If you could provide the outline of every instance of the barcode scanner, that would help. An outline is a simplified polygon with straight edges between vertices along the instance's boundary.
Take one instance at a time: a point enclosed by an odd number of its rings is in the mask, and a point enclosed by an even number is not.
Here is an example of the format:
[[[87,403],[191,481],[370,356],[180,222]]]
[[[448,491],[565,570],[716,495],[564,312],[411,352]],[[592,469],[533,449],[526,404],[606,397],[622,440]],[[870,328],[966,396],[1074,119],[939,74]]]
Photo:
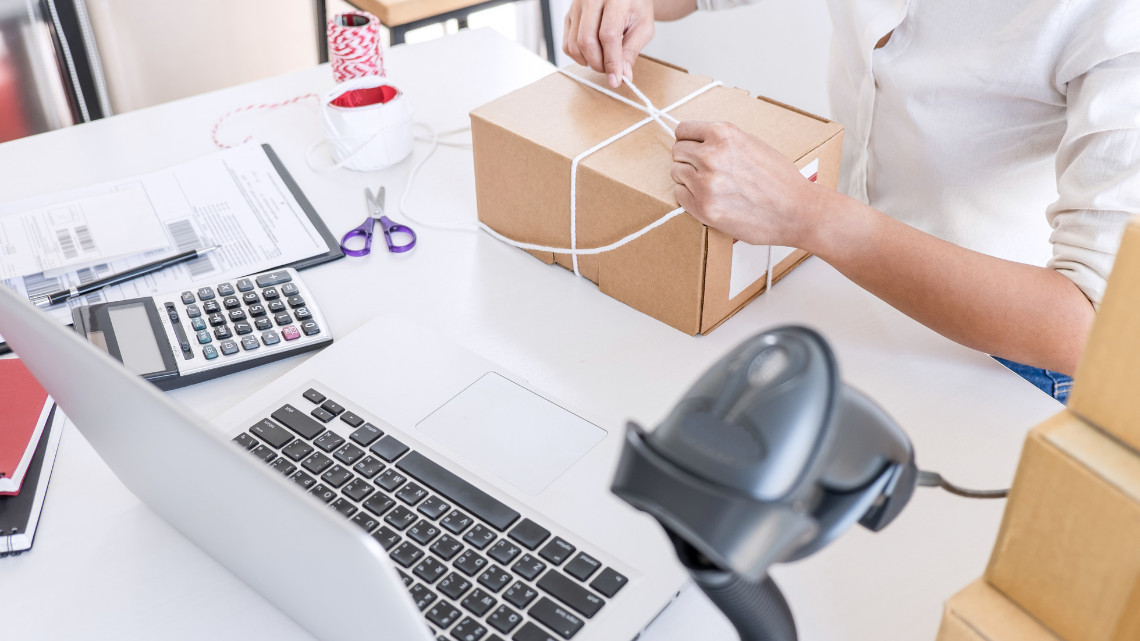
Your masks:
[[[875,532],[888,525],[903,509],[913,493],[918,473],[911,444],[901,428],[868,397],[841,382],[832,350],[816,331],[791,325],[762,333],[738,346],[702,375],[657,428],[649,433],[631,421],[612,487],[614,494],[655,518],[667,532],[681,561],[695,581],[728,618],[745,641],[795,641],[797,634],[789,607],[767,571],[773,564],[798,560],[816,552],[857,523]]]

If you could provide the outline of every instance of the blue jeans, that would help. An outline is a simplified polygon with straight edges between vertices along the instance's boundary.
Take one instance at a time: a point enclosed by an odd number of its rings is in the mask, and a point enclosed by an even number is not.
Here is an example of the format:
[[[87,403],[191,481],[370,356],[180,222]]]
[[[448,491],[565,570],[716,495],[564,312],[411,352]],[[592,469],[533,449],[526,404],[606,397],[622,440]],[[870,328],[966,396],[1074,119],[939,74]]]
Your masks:
[[[1004,359],[995,356],[994,359],[998,362],[1062,403],[1066,403],[1072,386],[1072,378],[1064,374],[1040,368],[1033,367]]]

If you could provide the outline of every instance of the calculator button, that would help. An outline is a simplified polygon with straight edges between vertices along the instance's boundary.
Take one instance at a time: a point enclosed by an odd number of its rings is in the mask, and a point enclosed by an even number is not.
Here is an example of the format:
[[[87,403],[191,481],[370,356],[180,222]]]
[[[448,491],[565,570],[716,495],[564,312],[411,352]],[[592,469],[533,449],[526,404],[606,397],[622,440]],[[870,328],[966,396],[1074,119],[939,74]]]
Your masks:
[[[299,294],[299,290],[295,283],[287,283],[280,288],[281,293],[286,296],[293,296]]]
[[[197,331],[205,330],[207,327],[206,321],[201,318],[194,318],[191,320],[192,330]]]
[[[291,341],[300,338],[300,332],[294,325],[290,325],[282,328],[282,334],[283,338],[287,341]]]
[[[315,321],[307,321],[301,324],[302,330],[306,336],[310,336],[318,334],[320,330],[319,326],[317,325]]]
[[[305,307],[300,307],[294,310],[294,314],[297,320],[302,321],[310,319],[312,316],[311,312]]]
[[[259,287],[267,287],[271,285],[276,285],[282,283],[289,282],[292,280],[288,271],[281,270],[256,276],[256,282]]]
[[[247,316],[244,310],[240,309],[234,309],[229,312],[229,316],[230,320],[235,322],[238,321],[246,320]]]
[[[241,306],[241,302],[237,298],[233,296],[228,297],[224,298],[223,303],[224,309],[230,310],[238,308]]]
[[[176,310],[172,307],[167,309],[168,317],[172,324],[176,324],[180,322],[180,318]]]
[[[212,338],[209,332],[205,330],[201,330],[196,333],[197,341],[198,339],[199,344],[206,344],[211,342]]]
[[[201,316],[201,311],[199,307],[195,304],[191,304],[187,306],[186,311],[187,317],[192,318],[197,318]]]
[[[270,330],[262,332],[262,342],[267,346],[274,345],[280,343],[281,339],[275,331]]]
[[[273,328],[273,322],[269,318],[264,317],[255,319],[255,326],[257,330],[262,331],[269,330]]]
[[[227,283],[222,283],[217,286],[217,291],[218,295],[224,297],[233,296],[235,292],[234,288],[231,284]]]
[[[279,300],[275,300],[268,303],[268,308],[269,312],[274,313],[279,313],[285,311],[286,309],[285,303]]]
[[[253,331],[252,327],[248,322],[242,321],[234,324],[234,332],[238,335],[243,335],[251,333]]]
[[[210,315],[209,320],[210,325],[215,327],[225,325],[226,323],[226,317],[219,313],[215,313]]]
[[[284,326],[289,324],[293,322],[291,316],[287,312],[283,312],[275,315],[275,322],[280,326]]]
[[[279,292],[274,288],[270,287],[262,290],[262,296],[264,300],[269,301],[274,300],[279,298]]]
[[[237,353],[239,350],[237,345],[234,341],[230,340],[224,340],[218,344],[221,350],[224,355],[231,355]]]
[[[305,300],[299,295],[288,296],[288,303],[290,307],[295,309],[299,307],[303,307],[305,304]]]
[[[215,347],[211,345],[208,345],[203,348],[202,352],[204,357],[208,360],[212,360],[218,358],[218,353]]]
[[[199,300],[204,301],[214,299],[215,295],[213,289],[209,287],[204,287],[199,289],[197,293]]]
[[[256,292],[250,291],[243,294],[242,298],[243,302],[247,305],[252,305],[260,303],[260,298]]]
[[[247,336],[241,339],[241,344],[243,348],[247,351],[251,351],[256,349],[260,347],[260,344],[256,337],[251,336]]]
[[[203,303],[203,312],[207,314],[214,314],[219,313],[221,308],[217,301],[210,300]]]
[[[189,291],[184,291],[181,295],[181,299],[184,304],[189,305],[195,303],[196,301],[195,295]]]
[[[255,288],[253,284],[248,278],[244,278],[236,281],[236,286],[239,291],[246,292],[250,291]]]
[[[265,308],[260,304],[249,305],[248,311],[250,316],[255,318],[265,316],[266,312]]]
[[[215,336],[220,340],[226,339],[232,337],[232,332],[227,326],[224,325],[217,327],[214,331]]]

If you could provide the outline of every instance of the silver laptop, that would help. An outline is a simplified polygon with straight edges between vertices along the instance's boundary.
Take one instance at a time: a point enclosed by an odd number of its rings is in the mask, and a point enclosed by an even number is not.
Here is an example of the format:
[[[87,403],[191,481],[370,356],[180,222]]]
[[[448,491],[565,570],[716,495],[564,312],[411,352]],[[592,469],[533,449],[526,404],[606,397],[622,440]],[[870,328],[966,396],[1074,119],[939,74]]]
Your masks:
[[[532,392],[505,371],[400,316],[382,316],[356,330],[209,424],[1,286],[0,331],[122,482],[169,523],[312,634],[327,641],[377,638],[376,620],[384,620],[383,638],[406,640],[515,641],[633,639],[676,594],[686,578],[658,526],[614,498],[607,490],[623,437],[621,425],[600,426]],[[179,452],[179,456],[148,457],[154,451]],[[344,617],[343,612],[369,612],[369,617]]]

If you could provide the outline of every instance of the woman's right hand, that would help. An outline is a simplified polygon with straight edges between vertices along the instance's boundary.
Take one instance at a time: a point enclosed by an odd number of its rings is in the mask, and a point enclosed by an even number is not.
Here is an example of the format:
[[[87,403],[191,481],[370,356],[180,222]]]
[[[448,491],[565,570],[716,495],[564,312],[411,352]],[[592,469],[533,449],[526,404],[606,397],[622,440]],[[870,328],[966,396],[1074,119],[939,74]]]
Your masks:
[[[622,76],[632,78],[632,66],[640,52],[650,41],[654,34],[654,15],[655,9],[653,0],[573,0],[565,20],[563,43],[563,51],[577,62],[607,75],[608,81],[612,89],[620,86]]]

